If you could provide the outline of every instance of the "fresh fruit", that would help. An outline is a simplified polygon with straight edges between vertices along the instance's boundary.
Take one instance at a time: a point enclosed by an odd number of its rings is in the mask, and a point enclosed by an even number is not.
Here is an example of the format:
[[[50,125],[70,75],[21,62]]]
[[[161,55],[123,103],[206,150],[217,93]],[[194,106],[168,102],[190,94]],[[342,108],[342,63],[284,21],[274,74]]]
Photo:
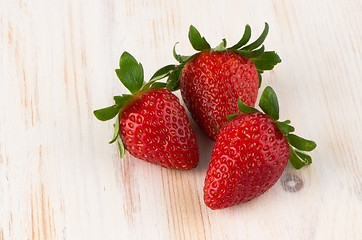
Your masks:
[[[281,61],[278,55],[274,52],[264,52],[264,46],[262,45],[268,33],[269,28],[266,22],[265,27],[259,38],[250,44],[246,45],[251,36],[251,29],[249,25],[246,26],[242,39],[232,47],[227,48],[225,38],[220,45],[212,49],[207,41],[200,34],[195,27],[190,26],[189,33],[189,40],[194,49],[199,52],[191,56],[182,56],[177,54],[174,46],[174,56],[180,65],[169,65],[161,69],[163,76],[168,78],[166,87],[170,90],[174,91],[180,88],[183,99],[193,118],[209,138],[215,141],[220,130],[227,121],[226,116],[232,114],[239,113],[237,106],[238,99],[242,99],[244,103],[250,106],[254,106],[257,98],[258,88],[261,83],[261,73],[266,70],[271,70],[275,65]]]
[[[212,209],[222,209],[251,200],[259,196],[273,186],[280,177],[289,160],[292,166],[298,169],[312,162],[311,157],[302,151],[312,151],[316,146],[315,142],[301,138],[291,133],[295,130],[290,124],[289,120],[282,122],[278,121],[279,115],[279,110],[278,101],[274,91],[271,87],[266,87],[261,96],[259,106],[265,112],[263,113],[252,107],[245,105],[239,100],[239,110],[245,114],[237,115],[231,115],[227,118],[231,119],[222,129],[215,143],[205,181],[204,190],[204,200],[206,205]]]
[[[115,105],[94,111],[95,116],[102,121],[109,120],[117,116],[116,124],[114,126],[114,136],[110,143],[117,141],[119,148],[121,157],[123,157],[125,148],[132,155],[138,158],[157,165],[167,168],[188,170],[196,167],[199,160],[198,148],[196,138],[190,124],[184,108],[180,103],[177,97],[167,89],[158,88],[164,85],[155,81],[158,79],[152,78],[148,83],[144,83],[143,68],[129,53],[124,52],[120,59],[120,69],[116,69],[117,76],[123,84],[132,94],[126,94],[114,97]]]

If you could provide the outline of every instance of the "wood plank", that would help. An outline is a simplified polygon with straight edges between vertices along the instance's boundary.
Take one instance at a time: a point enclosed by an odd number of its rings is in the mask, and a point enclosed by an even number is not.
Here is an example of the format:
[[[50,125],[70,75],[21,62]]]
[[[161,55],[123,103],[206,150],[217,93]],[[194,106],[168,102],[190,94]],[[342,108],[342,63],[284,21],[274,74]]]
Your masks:
[[[361,6],[359,1],[290,1],[283,0],[267,1],[178,1],[80,0],[76,1],[0,0],[0,239],[228,239],[362,239],[362,168],[361,157],[362,86],[360,68],[362,64]],[[251,24],[254,38],[261,32],[265,21],[271,25],[265,48],[276,50],[283,60],[274,70],[264,75],[263,87],[270,85],[276,90],[280,102],[281,118],[292,120],[298,134],[316,140],[318,147],[312,155],[314,161],[311,166],[297,171],[288,166],[278,183],[264,195],[246,204],[219,211],[209,210],[203,202],[203,183],[213,145],[192,121],[199,143],[201,160],[197,168],[190,171],[177,171],[160,168],[134,158],[127,154],[121,161],[116,146],[106,144],[112,136],[112,123],[98,122],[91,111],[112,103],[112,96],[127,92],[118,81],[114,72],[121,53],[126,50],[131,53],[144,65],[146,79],[163,65],[173,63],[172,50],[175,41],[179,53],[190,54],[194,53],[187,39],[188,26],[193,23],[214,47],[226,36],[230,46],[240,38],[245,24]]]

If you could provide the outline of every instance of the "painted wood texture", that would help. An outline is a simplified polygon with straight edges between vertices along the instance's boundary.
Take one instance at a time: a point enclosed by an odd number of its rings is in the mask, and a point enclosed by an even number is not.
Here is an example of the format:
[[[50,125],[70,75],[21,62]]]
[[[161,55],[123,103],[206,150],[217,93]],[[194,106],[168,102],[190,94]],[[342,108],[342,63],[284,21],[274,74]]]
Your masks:
[[[362,153],[360,143],[362,136],[362,82],[361,69],[362,63],[361,2],[357,0],[344,1],[340,0],[208,1],[186,0],[182,1],[78,0],[52,1],[30,0],[0,0],[0,239],[217,239],[362,239]],[[261,31],[266,20],[270,26],[270,32],[265,44],[267,49],[276,50],[284,61],[273,70],[264,75],[264,86],[271,84],[278,94],[282,119],[291,119],[300,135],[316,140],[318,147],[312,154],[314,164],[298,171],[288,166],[278,183],[264,195],[248,203],[220,211],[213,211],[205,207],[202,198],[203,183],[213,145],[192,122],[199,142],[201,159],[198,167],[191,171],[176,171],[164,169],[133,158],[126,154],[125,159],[119,160],[116,146],[106,144],[112,135],[112,123],[98,122],[91,111],[112,104],[112,96],[127,92],[118,81],[114,72],[121,53],[126,50],[133,54],[144,66],[147,79],[160,67],[174,62],[172,55],[173,43],[179,42],[178,51],[187,54],[193,52],[188,42],[187,33],[190,24],[195,25],[214,47],[225,37],[231,45],[241,37],[245,24],[250,24],[253,30],[253,40]]]

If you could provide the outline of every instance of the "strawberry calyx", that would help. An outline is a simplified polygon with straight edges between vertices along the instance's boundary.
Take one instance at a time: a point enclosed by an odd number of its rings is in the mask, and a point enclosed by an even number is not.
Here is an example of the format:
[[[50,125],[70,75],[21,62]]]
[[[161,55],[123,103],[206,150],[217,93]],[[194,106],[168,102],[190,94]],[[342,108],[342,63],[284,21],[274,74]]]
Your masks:
[[[158,76],[154,76],[147,82],[144,81],[144,71],[142,66],[132,55],[125,51],[121,55],[119,63],[119,69],[115,70],[117,76],[123,85],[129,90],[131,94],[124,94],[120,96],[114,96],[113,98],[115,103],[111,106],[96,110],[93,112],[96,118],[101,121],[107,121],[112,119],[117,116],[116,121],[114,125],[114,133],[113,137],[109,143],[114,143],[116,140],[120,151],[120,155],[121,159],[124,156],[125,150],[122,140],[119,133],[120,132],[119,125],[119,114],[121,114],[126,105],[132,101],[138,94],[144,91],[154,88],[164,88],[166,83],[157,82],[164,73],[168,68],[158,71]]]
[[[262,73],[267,70],[272,70],[276,64],[282,61],[275,51],[266,51],[263,43],[267,36],[269,31],[269,26],[266,22],[264,29],[260,36],[253,42],[247,45],[251,37],[251,27],[246,24],[242,38],[237,43],[231,47],[227,48],[227,43],[226,39],[222,39],[222,42],[214,48],[211,48],[209,43],[207,41],[193,25],[190,26],[188,36],[190,42],[192,46],[197,52],[190,56],[185,56],[177,54],[176,49],[177,42],[173,48],[173,57],[180,63],[177,65],[169,65],[157,71],[154,76],[161,79],[168,77],[168,78],[164,86],[171,91],[177,91],[180,87],[180,78],[183,67],[199,53],[208,51],[213,52],[223,52],[228,51],[237,53],[252,61],[257,69],[259,81],[259,89],[262,81]]]
[[[277,97],[273,89],[268,85],[264,90],[260,98],[259,105],[262,111],[244,104],[239,98],[238,105],[239,110],[243,112],[243,114],[254,113],[264,113],[274,121],[279,129],[286,137],[290,150],[290,154],[289,161],[294,168],[299,169],[306,165],[312,164],[312,158],[304,152],[309,152],[315,149],[317,145],[314,141],[305,139],[294,134],[291,133],[295,131],[295,128],[289,124],[292,122],[289,120],[283,121],[279,121],[279,106]],[[227,119],[230,120],[242,114],[234,114],[229,116],[228,114]]]

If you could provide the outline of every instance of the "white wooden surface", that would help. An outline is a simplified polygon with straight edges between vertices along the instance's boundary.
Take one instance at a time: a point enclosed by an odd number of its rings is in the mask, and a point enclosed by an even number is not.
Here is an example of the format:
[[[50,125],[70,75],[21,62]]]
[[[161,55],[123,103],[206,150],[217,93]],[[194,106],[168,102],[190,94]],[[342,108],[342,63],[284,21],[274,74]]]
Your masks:
[[[237,0],[223,1],[167,0],[132,1],[128,0],[70,0],[58,1],[24,0],[0,0],[0,239],[217,239],[362,239],[362,153],[360,143],[362,139],[362,74],[361,2],[357,0],[293,0],[255,1]],[[312,154],[315,163],[297,172],[288,165],[282,177],[272,189],[254,201],[221,211],[212,211],[203,204],[202,195],[203,183],[213,144],[193,125],[199,141],[201,158],[200,165],[193,171],[183,172],[164,169],[133,158],[128,155],[120,161],[116,146],[106,144],[112,134],[112,123],[99,122],[92,116],[92,110],[111,104],[113,95],[125,92],[114,73],[121,52],[128,50],[144,65],[147,79],[160,67],[175,62],[172,57],[172,45],[179,40],[178,51],[187,54],[193,52],[188,42],[187,33],[190,24],[194,24],[214,47],[226,36],[231,45],[238,40],[246,23],[251,24],[255,38],[260,33],[266,20],[271,27],[266,43],[267,49],[276,50],[284,61],[271,72],[264,75],[264,85],[271,84],[278,94],[282,119],[291,119],[300,135],[313,139],[318,143],[318,147]]]

